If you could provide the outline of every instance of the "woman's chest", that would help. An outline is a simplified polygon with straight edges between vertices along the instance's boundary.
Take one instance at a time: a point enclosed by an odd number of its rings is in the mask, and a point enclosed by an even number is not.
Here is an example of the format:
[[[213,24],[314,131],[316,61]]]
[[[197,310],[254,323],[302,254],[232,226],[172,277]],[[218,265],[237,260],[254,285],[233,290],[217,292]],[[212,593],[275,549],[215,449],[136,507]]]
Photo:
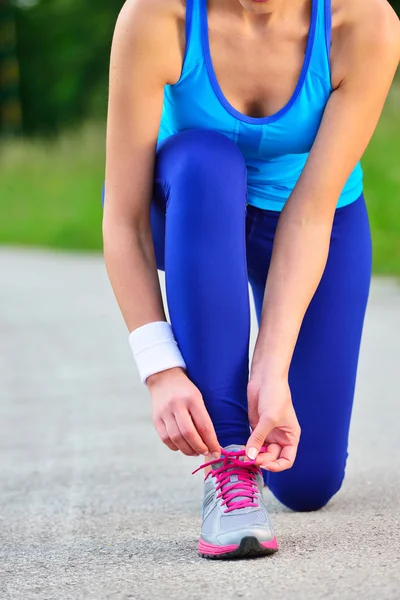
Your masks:
[[[289,102],[299,80],[304,62],[307,40],[307,30],[301,35],[293,35],[275,32],[259,37],[240,35],[228,35],[223,31],[213,31],[212,26],[209,31],[209,45],[210,57],[215,75],[222,92],[229,103],[240,113],[255,118],[260,118],[275,114]]]
[[[215,91],[213,87],[205,63],[198,65],[182,83],[165,89],[165,98],[162,124],[167,135],[189,129],[211,129],[225,134],[237,143],[246,157],[264,160],[275,159],[288,154],[303,154],[309,152],[318,132],[328,97],[325,86],[318,78],[307,78],[299,94],[291,105],[274,118],[264,119],[260,122],[248,122],[246,119],[232,113]],[[321,91],[315,93],[319,85]]]

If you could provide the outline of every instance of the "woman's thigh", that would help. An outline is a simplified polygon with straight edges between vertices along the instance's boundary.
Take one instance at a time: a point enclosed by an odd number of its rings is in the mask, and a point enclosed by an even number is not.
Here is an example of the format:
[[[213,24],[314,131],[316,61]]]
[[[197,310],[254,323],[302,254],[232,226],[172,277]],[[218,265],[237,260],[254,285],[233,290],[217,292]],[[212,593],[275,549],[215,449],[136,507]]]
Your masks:
[[[290,385],[294,404],[302,431],[297,457],[293,469],[277,474],[268,473],[267,482],[274,495],[286,505],[296,510],[312,510],[322,507],[338,491],[343,480],[347,455],[348,437],[354,395],[358,358],[371,275],[371,241],[367,214],[364,199],[361,198],[352,204],[336,211],[328,260],[323,276],[304,318],[290,368]],[[263,277],[253,281],[253,289],[259,314],[266,275],[264,271]]]

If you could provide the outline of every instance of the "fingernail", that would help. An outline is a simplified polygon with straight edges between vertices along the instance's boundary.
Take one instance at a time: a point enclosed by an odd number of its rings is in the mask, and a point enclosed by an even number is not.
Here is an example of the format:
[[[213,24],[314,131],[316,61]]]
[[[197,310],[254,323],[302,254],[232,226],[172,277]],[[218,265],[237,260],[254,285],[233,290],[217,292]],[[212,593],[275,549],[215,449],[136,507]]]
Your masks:
[[[248,456],[251,460],[255,460],[257,456],[258,453],[256,448],[250,448],[247,454],[248,454]]]
[[[212,454],[213,459],[218,459],[220,458],[220,454],[215,452],[215,453]]]
[[[207,451],[203,453],[203,456],[208,457],[210,457],[210,455],[209,451]]]

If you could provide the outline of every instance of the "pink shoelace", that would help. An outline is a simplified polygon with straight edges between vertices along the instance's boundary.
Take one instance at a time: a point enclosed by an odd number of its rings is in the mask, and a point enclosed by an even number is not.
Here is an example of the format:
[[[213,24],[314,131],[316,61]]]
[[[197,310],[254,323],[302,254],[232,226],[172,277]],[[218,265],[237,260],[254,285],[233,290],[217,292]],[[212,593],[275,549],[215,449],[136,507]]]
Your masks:
[[[256,477],[260,470],[254,463],[256,461],[244,461],[239,459],[243,456],[247,456],[245,450],[231,451],[221,450],[221,458],[205,463],[193,472],[193,475],[202,469],[216,464],[223,463],[219,468],[211,470],[207,477],[211,476],[216,478],[217,484],[216,489],[219,493],[217,498],[222,498],[222,506],[227,506],[225,513],[235,510],[248,507],[255,508],[259,506],[257,502],[256,496],[258,492],[258,486]],[[231,482],[231,476],[237,476],[237,481]],[[266,450],[262,447],[261,452]]]

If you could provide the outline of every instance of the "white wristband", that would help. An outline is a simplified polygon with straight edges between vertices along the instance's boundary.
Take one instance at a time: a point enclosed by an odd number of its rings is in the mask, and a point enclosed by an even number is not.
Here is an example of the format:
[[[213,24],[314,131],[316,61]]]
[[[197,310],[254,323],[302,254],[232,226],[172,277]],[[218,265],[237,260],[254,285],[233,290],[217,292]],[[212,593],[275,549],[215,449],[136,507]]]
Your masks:
[[[138,368],[141,381],[144,385],[148,377],[152,375],[171,368],[180,367],[186,370],[186,365],[173,334],[171,325],[167,322],[153,322],[145,325],[131,332],[129,336],[129,342]]]

